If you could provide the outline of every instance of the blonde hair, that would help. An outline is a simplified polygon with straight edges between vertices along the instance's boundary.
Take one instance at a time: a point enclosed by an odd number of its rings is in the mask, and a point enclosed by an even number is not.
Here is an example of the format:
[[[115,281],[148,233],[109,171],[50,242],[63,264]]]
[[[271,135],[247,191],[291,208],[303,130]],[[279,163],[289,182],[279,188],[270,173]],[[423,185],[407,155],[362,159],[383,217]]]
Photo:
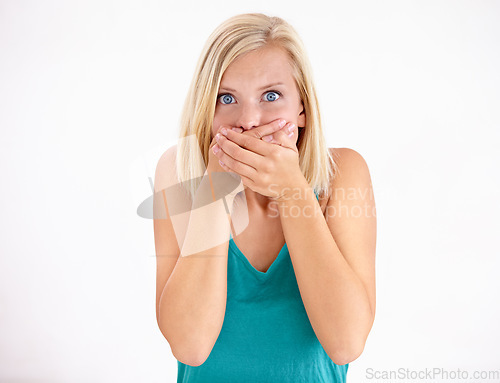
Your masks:
[[[218,26],[208,38],[198,62],[185,102],[181,117],[180,139],[177,148],[176,168],[178,177],[193,197],[208,164],[209,149],[212,138],[212,127],[220,81],[227,67],[237,58],[245,53],[270,45],[280,47],[288,53],[293,70],[293,75],[303,104],[306,117],[306,126],[300,128],[297,144],[300,168],[309,185],[321,196],[328,194],[329,186],[332,179],[338,172],[338,165],[326,145],[322,129],[318,100],[313,82],[312,70],[301,39],[292,26],[279,17],[270,17],[261,13],[247,13],[231,17]]]

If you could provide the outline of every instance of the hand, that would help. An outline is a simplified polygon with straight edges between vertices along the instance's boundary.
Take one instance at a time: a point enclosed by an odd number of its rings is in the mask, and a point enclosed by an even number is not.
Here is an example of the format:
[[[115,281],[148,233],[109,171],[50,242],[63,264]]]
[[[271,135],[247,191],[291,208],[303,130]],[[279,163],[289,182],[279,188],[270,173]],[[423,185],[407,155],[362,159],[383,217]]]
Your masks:
[[[226,170],[222,168],[220,164],[219,163],[219,159],[215,154],[213,150],[214,146],[218,145],[217,144],[217,140],[216,140],[215,136],[214,136],[210,144],[209,149],[209,158],[207,168],[208,173],[215,172],[225,172]],[[219,133],[222,127],[220,127],[217,133]]]
[[[209,148],[209,158],[207,167],[207,171],[210,175],[213,192],[218,195],[226,195],[234,197],[240,192],[244,190],[242,180],[237,174],[228,172],[220,165],[219,160],[214,153],[213,148],[217,143],[215,136],[211,142]],[[235,184],[240,184],[235,188],[234,189]]]
[[[227,171],[236,173],[242,178],[243,184],[258,193],[278,200],[284,197],[285,193],[290,191],[301,179],[305,180],[299,166],[299,156],[295,141],[285,133],[288,127],[279,126],[279,119],[268,124],[257,127],[241,134],[227,128],[224,135],[222,126],[219,131],[218,147],[221,149],[216,155],[223,163],[222,167]],[[265,142],[259,138],[273,134],[272,142]]]
[[[296,150],[296,145],[294,137],[296,131],[298,132],[295,126],[293,125],[291,130],[289,130],[289,125],[285,124],[285,126],[271,134],[267,134],[263,136],[260,136],[260,131],[255,129],[251,129],[244,132],[242,128],[233,127],[232,130],[236,132],[245,134],[250,135],[263,140],[263,141],[282,146],[286,146]],[[224,127],[227,129],[230,127],[225,126],[221,126],[221,128]],[[278,120],[272,122],[277,123],[280,121]]]
[[[294,146],[291,148],[297,150],[295,145],[290,145],[290,140],[293,136],[296,129],[294,126],[290,132],[288,124],[286,124],[281,128],[280,122],[285,120],[278,119],[267,125],[273,124],[273,129],[265,132],[258,129],[251,129],[245,132],[244,133],[242,128],[235,127],[231,128],[234,132],[246,134],[264,140],[264,141],[282,146]],[[217,143],[215,135],[210,145],[209,161],[208,168],[209,171],[215,171],[219,172],[228,170],[222,167],[219,162],[219,158],[215,154],[213,150],[215,145],[217,150],[221,150]],[[222,124],[217,132],[218,134],[222,128],[230,129],[230,127]]]
[[[252,136],[270,143],[282,146],[293,146],[296,150],[296,146],[289,142],[295,133],[296,128],[293,126],[291,130],[285,120],[278,119],[272,122],[273,129],[265,132],[258,129],[253,129],[243,132],[243,128],[235,127],[231,128],[234,132],[241,133]],[[241,182],[241,177],[237,174],[228,170],[228,168],[220,165],[218,157],[213,153],[214,145],[220,151],[220,147],[216,143],[216,139],[215,136],[210,145],[209,161],[208,170],[211,172],[225,172],[225,175],[230,175],[238,181],[236,182]],[[220,181],[218,185],[224,185],[224,189],[231,189],[230,183],[232,184],[231,179],[224,182]],[[233,193],[226,193],[234,196],[244,190],[242,182]],[[218,134],[222,128],[230,129],[229,126],[222,125],[217,132]],[[279,124],[281,120],[283,123]]]

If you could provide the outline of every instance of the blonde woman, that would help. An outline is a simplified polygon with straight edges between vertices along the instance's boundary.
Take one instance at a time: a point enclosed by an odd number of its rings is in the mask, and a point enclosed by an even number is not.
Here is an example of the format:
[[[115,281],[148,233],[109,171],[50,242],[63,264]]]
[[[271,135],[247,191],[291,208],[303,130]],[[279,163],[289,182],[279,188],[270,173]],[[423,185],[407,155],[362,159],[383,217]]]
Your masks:
[[[200,57],[183,111],[179,144],[165,152],[158,163],[155,179],[155,213],[163,208],[166,213],[154,221],[157,262],[157,292],[156,309],[158,325],[178,362],[178,382],[345,382],[348,365],[362,353],[375,316],[375,263],[376,217],[370,174],[364,158],[351,148],[326,148],[310,65],[300,38],[292,27],[281,18],[252,13],[234,16],[221,24],[210,36]],[[188,197],[191,209],[181,209]],[[171,191],[181,185],[176,194]]]

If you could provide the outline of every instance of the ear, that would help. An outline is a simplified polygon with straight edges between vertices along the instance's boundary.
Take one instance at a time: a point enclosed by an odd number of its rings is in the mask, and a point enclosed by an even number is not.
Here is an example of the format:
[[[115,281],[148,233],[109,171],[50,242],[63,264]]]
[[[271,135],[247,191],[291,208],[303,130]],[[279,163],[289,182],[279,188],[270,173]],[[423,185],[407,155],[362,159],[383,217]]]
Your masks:
[[[306,125],[306,117],[303,102],[301,102],[302,106],[302,109],[298,117],[297,124],[298,122],[298,127],[305,127]]]

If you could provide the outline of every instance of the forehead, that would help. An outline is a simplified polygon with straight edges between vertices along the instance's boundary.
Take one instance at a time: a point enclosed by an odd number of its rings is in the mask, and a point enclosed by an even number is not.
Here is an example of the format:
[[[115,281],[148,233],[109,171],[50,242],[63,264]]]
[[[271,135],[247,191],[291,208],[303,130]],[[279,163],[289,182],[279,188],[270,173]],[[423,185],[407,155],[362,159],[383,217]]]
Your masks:
[[[225,71],[221,81],[221,87],[228,86],[245,85],[244,82],[253,82],[257,87],[260,83],[277,82],[283,82],[286,84],[294,84],[294,79],[292,73],[292,67],[288,55],[284,49],[276,47],[264,47],[257,50],[245,53],[232,62]]]

